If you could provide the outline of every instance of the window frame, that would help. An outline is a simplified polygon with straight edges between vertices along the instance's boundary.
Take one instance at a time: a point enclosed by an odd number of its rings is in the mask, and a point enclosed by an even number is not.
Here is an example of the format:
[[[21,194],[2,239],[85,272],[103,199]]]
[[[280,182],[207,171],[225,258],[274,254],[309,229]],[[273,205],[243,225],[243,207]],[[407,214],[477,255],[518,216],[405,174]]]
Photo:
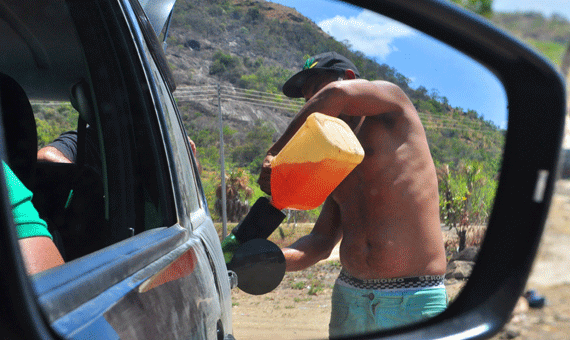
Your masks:
[[[127,18],[135,29],[133,36],[138,46],[143,50],[149,50],[140,53],[142,63],[149,80],[150,89],[155,105],[168,155],[169,168],[171,169],[172,186],[175,192],[179,223],[185,225],[194,230],[210,216],[195,157],[193,157],[191,149],[187,140],[188,136],[183,124],[179,110],[173,95],[175,88],[174,77],[168,68],[168,64],[160,43],[143,9],[136,0],[121,0],[128,3],[132,6],[123,6],[130,9],[126,12]],[[174,130],[170,132],[169,128],[178,129],[184,138],[183,144],[186,149],[186,156],[190,165],[187,170],[191,172],[191,176],[183,176],[184,169],[179,169],[175,159],[182,155],[176,155],[172,142]],[[190,184],[197,197],[191,198],[198,203],[198,207],[185,207],[185,203],[182,198],[186,193],[181,192],[183,181]],[[157,69],[159,76],[153,77],[153,67]],[[160,92],[168,94],[162,96]],[[151,58],[145,59],[149,54]],[[135,26],[135,21],[140,24]]]

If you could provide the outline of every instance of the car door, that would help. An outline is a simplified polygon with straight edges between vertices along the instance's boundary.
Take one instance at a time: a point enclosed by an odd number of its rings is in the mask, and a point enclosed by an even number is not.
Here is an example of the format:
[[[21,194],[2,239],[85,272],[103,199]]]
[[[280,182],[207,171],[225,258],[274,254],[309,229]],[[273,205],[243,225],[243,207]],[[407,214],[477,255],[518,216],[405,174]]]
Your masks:
[[[136,1],[86,1],[63,6],[73,20],[83,51],[86,77],[83,90],[89,98],[87,106],[92,113],[90,124],[98,133],[103,187],[105,228],[101,225],[89,226],[88,233],[95,239],[98,233],[105,232],[106,247],[74,259],[61,266],[32,277],[31,281],[45,318],[57,334],[65,338],[149,339],[218,338],[231,332],[229,308],[229,286],[216,233],[207,211],[185,135],[180,125],[171,91],[156,63],[160,55],[148,47],[149,43],[159,46],[155,35],[143,35],[144,13]],[[69,242],[63,245],[68,251],[76,246]],[[81,194],[76,190],[74,199]]]

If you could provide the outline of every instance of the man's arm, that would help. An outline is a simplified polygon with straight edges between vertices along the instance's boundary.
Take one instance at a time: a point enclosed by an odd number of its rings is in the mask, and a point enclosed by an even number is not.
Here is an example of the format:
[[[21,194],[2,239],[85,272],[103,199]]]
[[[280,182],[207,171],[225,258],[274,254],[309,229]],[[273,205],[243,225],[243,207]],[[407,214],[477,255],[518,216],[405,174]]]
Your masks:
[[[270,183],[271,173],[270,161],[278,154],[300,128],[310,114],[317,112],[331,116],[336,117],[342,114],[359,117],[377,115],[390,112],[404,112],[404,110],[415,110],[413,104],[401,89],[395,84],[384,81],[376,81],[372,82],[365,80],[353,80],[337,81],[329,83],[313,96],[301,109],[291,122],[283,134],[268,151],[261,170],[258,182],[262,191],[270,195],[271,191]]]
[[[368,116],[377,115],[390,112],[402,112],[406,109],[414,109],[413,105],[409,99],[401,89],[396,85],[392,83],[384,81],[370,81],[360,79],[356,80],[335,81],[329,84],[324,87],[312,97],[301,109],[293,119],[284,133],[272,147],[268,150],[268,155],[274,156],[278,154],[281,150],[299,129],[306,120],[309,115],[315,112],[319,112],[330,116],[337,117],[341,114],[352,116]]]
[[[38,161],[52,162],[57,163],[74,163],[76,159],[77,153],[78,135],[77,131],[73,130],[71,131],[67,131],[61,134],[53,141],[43,148],[38,151],[37,156]],[[88,136],[90,133],[90,127],[88,127]]]
[[[59,251],[52,240],[48,237],[41,236],[31,237],[18,240],[26,269],[29,275],[32,275],[39,272],[64,264],[64,261]]]
[[[197,157],[197,151],[195,143],[189,138],[191,137],[187,137],[189,143],[192,150],[193,155],[196,162],[199,174],[203,173],[202,172],[202,167]]]
[[[282,249],[284,255],[286,260],[286,271],[296,271],[304,269],[320,261],[329,257],[334,247],[342,239],[342,231],[340,227],[340,211],[338,205],[330,196],[325,202],[320,215],[316,222],[314,227],[310,234],[302,237],[291,245]]]
[[[46,146],[38,151],[37,156],[38,161],[41,161],[57,163],[72,163],[72,161],[66,157],[63,153],[56,148],[51,146]]]

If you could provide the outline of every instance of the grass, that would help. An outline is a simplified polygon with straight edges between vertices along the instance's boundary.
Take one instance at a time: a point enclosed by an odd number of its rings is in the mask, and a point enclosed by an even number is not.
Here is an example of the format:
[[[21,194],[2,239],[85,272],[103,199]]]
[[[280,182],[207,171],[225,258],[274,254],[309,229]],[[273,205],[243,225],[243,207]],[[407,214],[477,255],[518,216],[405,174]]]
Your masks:
[[[527,39],[527,42],[531,44],[534,47],[541,53],[555,64],[557,65],[561,65],[561,62],[566,49],[565,45],[554,42],[550,42],[540,41],[532,39]]]
[[[323,291],[324,287],[323,283],[319,280],[314,279],[314,280],[311,281],[311,284],[308,293],[310,295],[316,295],[321,292]]]
[[[338,260],[329,260],[331,261],[327,261],[327,265],[328,264],[337,269],[341,269],[342,265],[340,261]]]
[[[291,288],[293,289],[300,290],[304,288],[305,286],[305,282],[301,281],[297,281],[299,282],[295,282],[291,284]]]

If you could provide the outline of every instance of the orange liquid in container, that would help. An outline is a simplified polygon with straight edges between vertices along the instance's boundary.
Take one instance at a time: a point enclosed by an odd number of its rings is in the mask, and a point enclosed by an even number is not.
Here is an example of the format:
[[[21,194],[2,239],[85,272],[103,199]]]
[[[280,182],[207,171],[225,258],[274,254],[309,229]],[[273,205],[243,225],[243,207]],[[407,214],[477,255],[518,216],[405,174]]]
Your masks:
[[[286,209],[309,210],[320,206],[329,195],[364,158],[364,152],[356,137],[348,125],[343,120],[318,113],[313,113],[276,157],[272,160],[271,186],[272,196],[272,204],[279,209]]]

